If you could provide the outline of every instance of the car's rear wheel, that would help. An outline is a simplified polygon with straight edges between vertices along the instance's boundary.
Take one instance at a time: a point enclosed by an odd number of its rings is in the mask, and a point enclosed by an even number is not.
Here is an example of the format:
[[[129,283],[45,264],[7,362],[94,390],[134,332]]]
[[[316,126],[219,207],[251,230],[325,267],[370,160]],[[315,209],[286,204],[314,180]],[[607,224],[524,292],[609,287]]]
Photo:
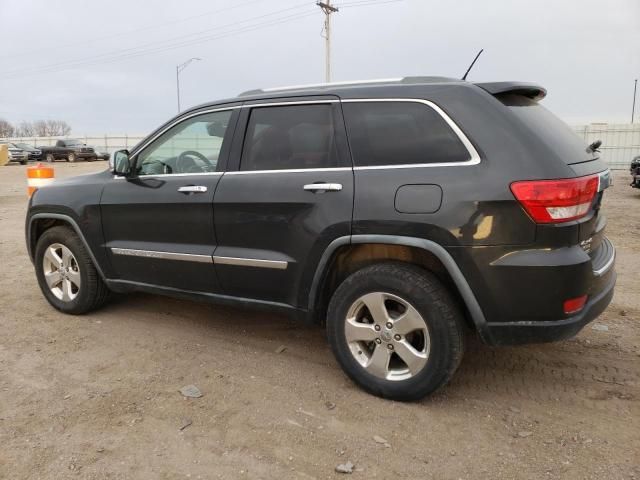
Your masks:
[[[49,153],[47,153],[45,157],[46,162],[51,163],[53,163],[55,160],[55,158],[53,154]]]
[[[462,359],[464,344],[462,315],[456,302],[444,286],[432,273],[415,266],[397,262],[388,262],[366,267],[352,274],[337,288],[330,302],[327,319],[327,332],[330,345],[339,363],[350,378],[368,392],[386,398],[404,401],[417,400],[438,389],[449,381]]]
[[[64,226],[57,226],[45,231],[37,242],[35,253],[35,263],[37,278],[41,289],[48,302],[57,309],[63,312],[73,314],[82,314],[100,307],[108,299],[109,291],[99,275],[82,241],[72,229]]]
[[[68,162],[70,162],[72,163],[76,161],[76,154],[72,152],[73,153],[69,153],[67,158]]]

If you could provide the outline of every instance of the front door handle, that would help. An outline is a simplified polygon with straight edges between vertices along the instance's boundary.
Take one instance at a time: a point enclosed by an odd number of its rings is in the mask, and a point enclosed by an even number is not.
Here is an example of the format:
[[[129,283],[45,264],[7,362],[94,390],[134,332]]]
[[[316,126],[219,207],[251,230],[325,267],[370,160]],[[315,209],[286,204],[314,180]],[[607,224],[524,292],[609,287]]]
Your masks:
[[[207,188],[206,186],[194,185],[190,185],[188,186],[183,186],[179,188],[178,187],[178,192],[185,193],[185,194],[196,193],[205,193],[207,192]]]
[[[311,184],[307,184],[303,187],[305,191],[317,192],[332,191],[342,191],[342,184],[336,183],[313,183]]]

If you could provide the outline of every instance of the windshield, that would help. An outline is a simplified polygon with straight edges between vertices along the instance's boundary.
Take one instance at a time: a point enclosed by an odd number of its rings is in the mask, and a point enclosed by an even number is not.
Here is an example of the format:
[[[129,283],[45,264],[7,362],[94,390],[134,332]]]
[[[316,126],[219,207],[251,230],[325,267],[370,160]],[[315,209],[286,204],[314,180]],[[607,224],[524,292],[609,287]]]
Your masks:
[[[17,143],[16,146],[23,149],[31,149],[32,147],[24,143]]]
[[[85,145],[78,140],[72,139],[68,139],[70,140],[66,140],[65,143],[68,146],[82,146]]]
[[[524,123],[528,126],[532,133],[538,137],[540,141],[552,148],[567,164],[573,164],[598,159],[598,153],[587,153],[587,144],[566,124],[539,103],[525,96],[513,94],[505,94],[495,96],[506,106]]]

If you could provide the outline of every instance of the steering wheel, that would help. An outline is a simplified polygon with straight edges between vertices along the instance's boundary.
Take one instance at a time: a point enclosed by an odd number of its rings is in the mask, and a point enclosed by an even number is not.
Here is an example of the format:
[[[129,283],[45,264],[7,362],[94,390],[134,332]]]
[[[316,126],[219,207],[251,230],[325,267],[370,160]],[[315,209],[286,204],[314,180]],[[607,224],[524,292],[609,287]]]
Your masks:
[[[194,157],[200,160],[210,167],[213,167],[212,163],[205,156],[199,152],[191,150],[180,153],[176,161],[176,171],[179,173],[200,173],[208,171],[200,165],[199,165],[194,161]]]

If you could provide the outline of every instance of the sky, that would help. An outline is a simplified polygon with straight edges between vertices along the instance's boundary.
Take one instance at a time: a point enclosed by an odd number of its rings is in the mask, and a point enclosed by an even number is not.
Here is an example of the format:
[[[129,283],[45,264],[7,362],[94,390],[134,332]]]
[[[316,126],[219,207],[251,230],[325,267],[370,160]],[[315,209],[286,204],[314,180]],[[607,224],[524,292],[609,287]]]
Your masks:
[[[322,26],[324,15],[312,0],[164,0],[91,2],[86,0],[0,0],[0,117],[17,124],[23,120],[56,118],[69,122],[75,134],[145,134],[177,114],[176,66],[193,57],[199,57],[179,74],[182,108],[233,96],[250,89],[323,82],[325,54]],[[630,121],[634,79],[640,78],[640,0],[439,0],[332,0],[340,10],[332,16],[332,81],[340,81],[422,75],[461,77],[480,47],[485,50],[467,79],[471,81],[531,81],[545,86],[549,93],[543,104],[571,125],[596,122],[625,123]]]

